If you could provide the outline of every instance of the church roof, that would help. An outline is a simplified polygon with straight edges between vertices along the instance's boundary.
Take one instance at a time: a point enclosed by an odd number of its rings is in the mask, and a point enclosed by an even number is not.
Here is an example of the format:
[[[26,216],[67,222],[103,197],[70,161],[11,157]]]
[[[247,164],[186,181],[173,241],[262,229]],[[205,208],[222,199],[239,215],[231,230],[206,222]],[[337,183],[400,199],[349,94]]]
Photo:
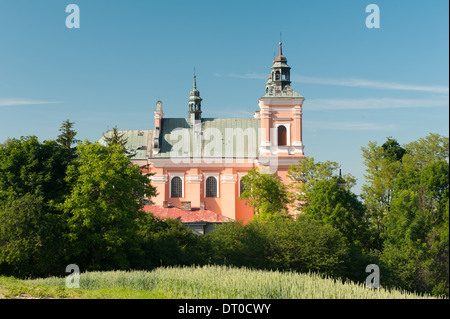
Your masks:
[[[136,160],[143,159],[147,159],[151,156],[152,152],[152,146],[153,130],[119,130],[118,133],[122,135],[123,133],[123,138],[127,140],[126,149],[129,153],[135,155],[130,159]],[[111,137],[113,130],[108,130],[99,140],[100,145],[106,145],[104,137]]]
[[[197,128],[193,125],[191,126],[188,118],[162,118],[161,130],[160,152],[154,156],[155,158],[184,157],[199,157],[200,154],[203,158],[256,158],[258,154],[259,142],[260,134],[258,134],[260,126],[260,120],[253,118],[202,118]]]
[[[118,133],[123,134],[123,138],[127,139],[126,150],[130,153],[135,155],[130,158],[133,160],[141,160],[155,158],[172,158],[177,157],[181,158],[198,157],[200,155],[204,158],[257,158],[260,141],[259,127],[260,129],[260,119],[250,118],[202,118],[197,133],[194,127],[190,125],[188,118],[163,118],[161,123],[160,144],[160,150],[158,154],[152,156],[152,144],[154,130],[119,130]],[[198,139],[200,147],[196,148],[193,136],[198,136]],[[103,145],[106,145],[103,135],[98,142]],[[112,135],[112,129],[103,134],[108,137]]]
[[[173,206],[165,208],[165,207],[154,205],[144,205],[144,211],[151,213],[157,217],[164,220],[168,218],[180,220],[182,223],[203,222],[222,222],[235,221],[232,219],[227,217],[209,210],[205,210],[197,208],[192,208],[190,212]]]

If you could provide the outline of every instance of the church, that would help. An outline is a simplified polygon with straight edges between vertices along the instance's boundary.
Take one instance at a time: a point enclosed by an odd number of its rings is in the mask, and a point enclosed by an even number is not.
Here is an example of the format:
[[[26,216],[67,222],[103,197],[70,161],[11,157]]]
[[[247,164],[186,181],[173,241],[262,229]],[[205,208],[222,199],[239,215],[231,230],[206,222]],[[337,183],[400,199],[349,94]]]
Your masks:
[[[186,105],[187,117],[173,118],[164,118],[163,101],[157,101],[154,113],[155,125],[153,130],[127,130],[119,131],[127,141],[126,149],[133,154],[132,161],[136,165],[148,167],[142,173],[152,173],[151,182],[157,189],[157,196],[152,198],[153,204],[146,206],[145,210],[161,218],[177,218],[194,229],[198,227],[198,233],[207,232],[207,227],[211,224],[237,220],[247,223],[254,215],[253,208],[246,205],[244,200],[238,199],[242,190],[241,178],[254,168],[262,172],[276,173],[282,183],[289,184],[287,172],[290,165],[297,164],[299,159],[304,157],[302,137],[302,105],[305,98],[293,90],[290,79],[290,68],[282,51],[282,44],[280,41],[278,55],[273,61],[270,74],[265,85],[265,94],[259,98],[258,107],[252,118],[210,118],[202,117],[202,100],[194,74],[193,85]],[[104,136],[110,136],[113,132],[109,130]]]

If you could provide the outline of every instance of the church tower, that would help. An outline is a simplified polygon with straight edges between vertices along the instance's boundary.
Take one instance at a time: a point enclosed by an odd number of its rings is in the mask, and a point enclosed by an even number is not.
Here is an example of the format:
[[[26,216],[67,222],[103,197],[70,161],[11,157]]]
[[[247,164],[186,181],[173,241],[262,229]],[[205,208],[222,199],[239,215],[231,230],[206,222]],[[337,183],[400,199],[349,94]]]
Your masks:
[[[265,94],[259,100],[259,110],[255,113],[255,117],[260,118],[261,124],[261,133],[260,154],[263,156],[276,157],[279,159],[278,164],[286,163],[287,166],[290,163],[296,164],[299,158],[304,156],[303,150],[302,131],[302,105],[305,98],[293,90],[291,86],[290,75],[290,68],[285,57],[282,52],[282,44],[280,41],[279,46],[279,54],[273,61],[271,72],[265,85]]]
[[[196,77],[194,74],[193,85],[193,89],[190,93],[190,97],[188,98],[189,106],[189,115],[190,123],[193,124],[197,121],[201,121],[201,103],[202,99],[200,97],[200,92],[197,90]]]

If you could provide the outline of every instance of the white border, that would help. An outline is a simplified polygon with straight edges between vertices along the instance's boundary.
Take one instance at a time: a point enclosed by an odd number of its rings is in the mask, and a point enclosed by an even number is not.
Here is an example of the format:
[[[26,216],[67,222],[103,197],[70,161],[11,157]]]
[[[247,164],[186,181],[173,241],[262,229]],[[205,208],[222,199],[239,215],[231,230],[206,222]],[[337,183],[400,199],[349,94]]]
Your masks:
[[[203,172],[204,176],[204,197],[207,198],[218,198],[220,197],[219,186],[219,177],[220,173],[218,172]],[[209,177],[213,177],[215,178],[217,183],[216,182],[217,188],[217,197],[207,197],[206,194],[206,181],[208,178]]]
[[[182,195],[181,199],[185,197],[185,172],[168,172],[169,178],[169,198],[178,198],[180,197],[172,197],[172,195],[171,182],[174,177],[180,177],[182,181]]]

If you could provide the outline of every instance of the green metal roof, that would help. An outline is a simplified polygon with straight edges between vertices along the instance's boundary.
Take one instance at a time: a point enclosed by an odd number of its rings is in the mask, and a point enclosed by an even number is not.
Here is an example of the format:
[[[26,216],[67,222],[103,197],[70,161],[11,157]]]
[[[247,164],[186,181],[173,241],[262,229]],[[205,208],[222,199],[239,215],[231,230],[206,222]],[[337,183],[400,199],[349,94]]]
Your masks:
[[[135,154],[131,159],[135,160],[142,159],[146,159],[150,157],[152,153],[152,144],[153,130],[119,130],[118,133],[123,134],[123,138],[127,139],[126,150],[130,153]],[[106,145],[104,138],[104,136],[111,137],[112,133],[112,130],[108,130],[99,140],[100,145]]]
[[[161,131],[160,152],[153,157],[159,158],[180,157],[227,158],[256,158],[258,154],[258,150],[260,139],[259,129],[261,120],[252,118],[202,118],[200,123],[191,127],[187,118],[166,118],[162,120]]]

